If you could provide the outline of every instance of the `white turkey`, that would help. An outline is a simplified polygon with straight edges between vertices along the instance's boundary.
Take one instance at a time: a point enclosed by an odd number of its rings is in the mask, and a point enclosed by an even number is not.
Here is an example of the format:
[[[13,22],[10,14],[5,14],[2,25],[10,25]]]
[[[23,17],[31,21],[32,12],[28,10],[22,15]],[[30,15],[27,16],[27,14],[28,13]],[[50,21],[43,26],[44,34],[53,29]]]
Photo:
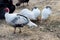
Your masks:
[[[28,9],[25,9],[21,10],[20,14],[25,16],[29,18],[31,20],[37,20],[37,18],[40,14],[40,10],[36,7],[34,7],[32,11]]]
[[[32,20],[35,20],[35,17],[33,12],[28,9],[24,8],[26,9],[21,10],[20,13],[20,14],[25,16]]]
[[[16,30],[16,27],[23,27],[24,25],[28,25],[30,27],[37,27],[37,25],[29,20],[28,18],[24,16],[19,14],[16,14],[12,13],[14,14],[9,14],[9,9],[7,8],[3,9],[5,10],[5,18],[6,22],[14,27],[14,34]],[[20,31],[18,32],[21,32],[21,28]]]
[[[40,17],[40,9],[36,8],[38,7],[33,7],[35,8],[32,8],[32,12],[34,13],[36,20],[39,15]]]
[[[44,20],[48,19],[48,18],[52,12],[51,7],[50,6],[46,6],[42,11],[41,15],[42,13],[41,19]]]
[[[34,12],[35,20],[40,21],[41,13],[40,14],[40,9],[36,7],[32,8],[32,10],[33,14]]]

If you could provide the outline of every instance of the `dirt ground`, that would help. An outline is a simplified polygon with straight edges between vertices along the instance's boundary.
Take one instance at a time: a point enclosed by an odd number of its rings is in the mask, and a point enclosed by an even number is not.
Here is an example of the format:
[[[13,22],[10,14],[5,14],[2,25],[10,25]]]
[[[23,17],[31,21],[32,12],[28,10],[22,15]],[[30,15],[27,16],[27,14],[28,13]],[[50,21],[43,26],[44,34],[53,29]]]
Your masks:
[[[46,5],[50,5],[52,7],[52,11],[53,11],[49,19],[50,20],[47,24],[43,23],[37,23],[37,22],[35,23],[39,26],[36,28],[31,29],[26,26],[25,25],[22,29],[22,33],[19,34],[18,32],[19,30],[17,27],[16,34],[13,34],[14,28],[9,25],[4,21],[6,20],[0,20],[0,40],[60,40],[60,0],[30,0],[29,2],[29,6],[28,7],[25,2],[25,6],[23,7],[21,6],[24,4],[20,4],[22,5],[18,7],[17,6],[15,12],[20,12],[20,10],[23,10],[21,9],[27,8],[31,10],[34,6],[37,6],[42,12],[42,10]],[[17,0],[13,0],[13,1],[14,6],[17,2]]]

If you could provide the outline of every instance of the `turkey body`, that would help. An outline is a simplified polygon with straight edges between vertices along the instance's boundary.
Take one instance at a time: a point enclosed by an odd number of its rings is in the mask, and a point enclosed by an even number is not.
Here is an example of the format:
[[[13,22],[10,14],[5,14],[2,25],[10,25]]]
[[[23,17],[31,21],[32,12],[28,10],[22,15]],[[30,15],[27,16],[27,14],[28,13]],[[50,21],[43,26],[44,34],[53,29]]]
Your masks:
[[[42,17],[41,18],[45,20],[46,19],[49,17],[52,12],[51,8],[49,7],[51,6],[45,6],[48,8],[44,8],[42,11]]]
[[[25,16],[32,20],[35,20],[35,17],[33,12],[28,9],[24,9],[22,10],[21,10],[20,14]]]
[[[38,16],[40,16],[40,10],[36,7],[34,7],[32,11],[26,8],[20,11],[20,14],[25,16],[29,18],[31,20],[37,20]]]
[[[15,14],[9,14],[8,16],[4,15],[7,16],[5,18],[7,23],[13,26],[18,27],[23,27],[23,25],[25,25],[30,21],[27,19],[28,18],[22,15],[18,15],[18,16]],[[13,17],[13,15],[14,15],[14,16]],[[9,18],[9,16],[10,16],[10,17]]]

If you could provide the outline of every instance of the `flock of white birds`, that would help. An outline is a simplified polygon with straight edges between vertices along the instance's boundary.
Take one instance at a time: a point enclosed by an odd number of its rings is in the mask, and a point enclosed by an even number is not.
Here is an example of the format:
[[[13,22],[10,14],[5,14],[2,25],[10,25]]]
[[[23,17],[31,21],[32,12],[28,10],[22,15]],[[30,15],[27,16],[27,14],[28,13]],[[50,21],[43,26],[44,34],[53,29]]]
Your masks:
[[[6,22],[14,27],[14,34],[16,30],[16,27],[22,27],[26,25],[28,25],[28,27],[33,28],[33,27],[37,27],[39,26],[31,21],[32,20],[37,20],[38,17],[41,16],[41,20],[46,20],[52,12],[51,7],[49,6],[45,6],[47,7],[43,8],[42,13],[39,8],[35,7],[31,9],[33,10],[30,10],[26,8],[22,10],[18,13],[17,14],[15,13],[10,14],[9,11],[9,9],[7,8],[3,9],[5,10],[5,18]],[[18,32],[21,32],[21,28],[20,31]]]

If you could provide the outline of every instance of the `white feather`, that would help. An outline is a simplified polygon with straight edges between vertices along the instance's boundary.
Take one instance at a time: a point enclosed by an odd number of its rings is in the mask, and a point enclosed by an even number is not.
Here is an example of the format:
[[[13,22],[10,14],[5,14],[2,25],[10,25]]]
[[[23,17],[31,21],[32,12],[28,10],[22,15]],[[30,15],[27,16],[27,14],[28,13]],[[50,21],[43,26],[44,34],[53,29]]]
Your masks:
[[[5,15],[5,18],[6,22],[11,24],[11,22],[16,16],[16,14],[9,14],[9,13],[8,11]]]
[[[42,14],[41,12],[42,16],[41,19],[47,19],[51,13],[52,12],[50,8],[45,8],[42,10]]]
[[[6,22],[12,25],[25,23],[27,22],[27,19],[21,16],[17,16],[17,14],[12,13],[14,14],[9,14],[9,12],[5,13],[5,18]],[[29,23],[25,25],[28,25],[30,27],[36,26],[36,27],[38,26],[34,23],[29,20],[31,19],[28,19]],[[13,19],[17,17],[20,17],[20,19],[19,19],[13,23],[12,20],[15,20]]]
[[[21,10],[20,14],[25,16],[32,20],[35,20],[35,17],[33,12],[32,12],[28,9],[25,9]]]
[[[37,9],[33,9],[32,12],[34,13],[36,20],[39,15],[40,17],[40,9],[36,8]]]
[[[29,25],[30,28],[38,27],[36,24],[30,21],[29,22],[27,25]]]
[[[38,9],[33,9],[33,11],[28,10],[30,9],[25,9],[21,10],[20,14],[21,14],[27,17],[31,20],[37,20],[37,18],[40,14],[40,10],[37,8]]]

